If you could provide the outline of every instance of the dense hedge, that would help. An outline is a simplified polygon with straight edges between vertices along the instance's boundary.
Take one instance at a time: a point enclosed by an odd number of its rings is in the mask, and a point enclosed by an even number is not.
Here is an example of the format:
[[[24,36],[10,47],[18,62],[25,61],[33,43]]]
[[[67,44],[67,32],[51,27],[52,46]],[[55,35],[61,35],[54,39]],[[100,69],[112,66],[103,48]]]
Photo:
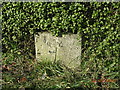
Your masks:
[[[8,51],[17,54],[29,53],[33,53],[34,42],[34,33],[40,31],[48,31],[53,33],[53,35],[59,36],[66,33],[77,33],[79,32],[82,36],[82,58],[89,61],[88,63],[90,63],[90,61],[98,63],[103,62],[99,67],[100,67],[101,71],[104,69],[104,70],[117,71],[117,66],[119,55],[119,48],[120,44],[118,42],[118,38],[120,34],[119,30],[120,15],[119,17],[120,11],[120,2],[113,2],[115,3],[107,2],[85,2],[75,3],[71,2],[67,3],[60,2],[50,3],[46,2],[42,3],[42,2],[38,3],[28,2],[23,3],[23,2],[5,2],[3,3],[2,14],[2,22],[3,50],[4,52]],[[98,66],[91,66],[91,70],[93,69]],[[104,68],[106,66],[108,68]],[[114,68],[110,68],[113,67],[114,65]]]

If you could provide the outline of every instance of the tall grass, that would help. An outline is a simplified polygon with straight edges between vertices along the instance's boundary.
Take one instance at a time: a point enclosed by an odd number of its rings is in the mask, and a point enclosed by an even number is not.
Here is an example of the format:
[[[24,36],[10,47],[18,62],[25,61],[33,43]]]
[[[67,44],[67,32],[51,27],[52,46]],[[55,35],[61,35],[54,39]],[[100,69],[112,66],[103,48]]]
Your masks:
[[[46,60],[42,61],[37,61],[34,59],[30,59],[26,56],[14,56],[10,54],[6,54],[8,55],[3,56],[3,66],[2,64],[3,70],[2,68],[3,74],[2,85],[3,89],[14,88],[18,89],[19,88],[27,88],[42,89],[46,89],[44,90],[51,89],[56,89],[61,88],[59,89],[72,88],[80,88],[84,89],[89,88],[96,88],[100,87],[98,83],[94,82],[93,78],[94,78],[98,77],[99,73],[97,70],[98,69],[96,66],[96,72],[92,72],[92,69],[94,68],[90,68],[91,62],[92,61],[87,62],[83,62],[87,64],[81,64],[80,68],[79,68],[76,70],[69,69],[67,68],[59,62],[53,63]],[[115,82],[105,82],[103,86],[107,88],[118,88],[118,86],[117,81]],[[117,72],[116,74],[112,73],[110,73],[109,78],[113,80],[116,75],[117,77]],[[93,67],[98,64],[99,63],[94,63]],[[88,65],[89,63],[89,67]],[[112,76],[113,74],[114,76]],[[111,75],[111,78],[110,77]]]

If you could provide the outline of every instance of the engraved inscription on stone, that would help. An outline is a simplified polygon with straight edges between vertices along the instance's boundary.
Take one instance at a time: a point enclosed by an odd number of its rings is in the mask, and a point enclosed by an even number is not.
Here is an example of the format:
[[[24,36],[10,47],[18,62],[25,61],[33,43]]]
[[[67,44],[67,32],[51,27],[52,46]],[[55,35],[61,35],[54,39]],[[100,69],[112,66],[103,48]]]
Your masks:
[[[35,36],[35,43],[36,53],[36,57],[37,59],[42,61],[43,60],[58,61],[58,60],[65,65],[71,68],[73,68],[78,67],[80,63],[81,51],[81,40],[79,39],[78,41],[77,37],[78,39],[78,35],[76,34],[68,34],[64,35],[61,37],[52,36],[52,34],[47,32],[40,32],[38,33],[39,35],[40,36],[36,35]]]

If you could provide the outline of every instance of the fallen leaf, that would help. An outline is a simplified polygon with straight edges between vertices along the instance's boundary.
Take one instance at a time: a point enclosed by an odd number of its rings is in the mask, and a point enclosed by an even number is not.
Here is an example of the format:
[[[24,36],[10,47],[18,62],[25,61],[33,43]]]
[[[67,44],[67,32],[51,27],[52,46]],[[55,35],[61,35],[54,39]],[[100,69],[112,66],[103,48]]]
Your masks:
[[[12,65],[15,65],[17,63],[13,62]]]
[[[5,65],[4,65],[1,67],[3,68],[1,69],[6,71],[7,69],[7,71],[11,70],[9,66]]]
[[[26,77],[22,77],[20,80],[20,82],[25,82],[27,80]]]

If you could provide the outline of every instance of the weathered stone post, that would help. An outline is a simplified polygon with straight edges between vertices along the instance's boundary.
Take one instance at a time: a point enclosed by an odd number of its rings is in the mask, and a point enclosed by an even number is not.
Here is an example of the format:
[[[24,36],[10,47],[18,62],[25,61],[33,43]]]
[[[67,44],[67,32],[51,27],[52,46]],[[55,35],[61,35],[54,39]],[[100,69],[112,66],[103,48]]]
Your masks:
[[[37,59],[42,61],[43,60],[48,60],[53,62],[58,61],[59,61],[66,66],[70,68],[75,68],[79,66],[80,65],[81,53],[81,41],[79,37],[81,37],[77,34],[68,34],[61,36],[63,37],[58,37],[54,36],[50,33],[46,32],[38,32],[38,36],[36,33],[35,38],[35,43],[36,53],[36,57]]]

